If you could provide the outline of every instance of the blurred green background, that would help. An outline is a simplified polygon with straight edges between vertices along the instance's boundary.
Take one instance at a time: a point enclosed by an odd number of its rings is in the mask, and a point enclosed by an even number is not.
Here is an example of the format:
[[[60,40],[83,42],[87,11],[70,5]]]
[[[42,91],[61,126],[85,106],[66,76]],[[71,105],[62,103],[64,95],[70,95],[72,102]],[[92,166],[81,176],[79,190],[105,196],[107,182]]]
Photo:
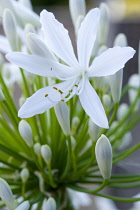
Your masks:
[[[31,0],[32,4],[35,6],[49,5],[58,4],[56,5],[61,4],[68,4],[68,0]]]

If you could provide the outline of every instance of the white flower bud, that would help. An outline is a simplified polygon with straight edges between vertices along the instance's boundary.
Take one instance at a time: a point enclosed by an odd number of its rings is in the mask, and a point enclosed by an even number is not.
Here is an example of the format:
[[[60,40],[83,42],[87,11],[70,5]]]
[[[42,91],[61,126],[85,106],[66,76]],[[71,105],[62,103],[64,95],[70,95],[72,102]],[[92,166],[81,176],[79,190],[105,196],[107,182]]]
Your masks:
[[[123,104],[119,105],[118,112],[117,111],[117,116],[118,120],[121,120],[123,117],[127,112],[129,108],[129,106],[125,103],[121,103]]]
[[[104,109],[108,111],[110,109],[111,105],[111,99],[109,95],[105,94],[106,95],[103,95],[102,99],[104,107],[106,108]]]
[[[32,54],[38,55],[44,57],[45,57],[50,60],[56,60],[56,59],[52,53],[47,47],[44,42],[41,41],[37,35],[33,33],[29,33],[29,35],[28,33],[26,37],[27,39],[27,45]]]
[[[70,135],[70,120],[69,111],[68,107],[65,102],[61,102],[60,100],[60,102],[56,104],[54,108],[55,108],[55,113],[59,123],[65,135]]]
[[[5,34],[9,42],[11,49],[14,51],[18,50],[18,44],[19,38],[18,36],[16,22],[15,17],[11,10],[10,9],[6,9],[4,10],[3,21],[3,26]]]
[[[34,151],[37,156],[41,156],[41,144],[40,143],[36,143],[35,145],[34,143]]]
[[[113,100],[115,103],[120,101],[122,88],[123,74],[123,69],[119,69],[121,70],[119,71],[113,75],[109,76],[109,80],[112,96]],[[118,34],[118,35],[115,40],[114,42],[114,46],[118,46],[125,47],[127,46],[127,39],[125,35],[123,34]]]
[[[99,127],[94,123],[93,122],[90,118],[89,120],[88,127],[88,132],[91,139],[95,141],[97,140],[99,133],[100,127]]]
[[[19,124],[19,128],[18,126],[19,132],[20,134],[23,139],[29,147],[32,147],[33,145],[32,134],[32,130],[30,126],[25,120],[21,120]]]
[[[140,75],[138,74],[134,74],[129,78],[128,85],[132,87],[133,88],[129,89],[128,94],[130,103],[133,103],[136,97],[138,90],[140,87]],[[137,111],[140,109],[140,99],[136,105],[134,110]],[[131,89],[134,88],[136,89]]]
[[[3,201],[9,209],[14,210],[15,210],[16,206],[17,206],[17,202],[14,198],[11,190],[9,185],[8,184],[4,179],[0,178],[0,196]]]
[[[101,136],[97,141],[95,148],[96,159],[101,173],[104,179],[110,179],[112,167],[112,148],[109,140],[108,139],[105,135],[101,135]]]
[[[19,205],[15,210],[28,210],[30,207],[29,201],[25,201]]]
[[[71,18],[74,26],[74,28],[79,16],[81,16],[85,17],[86,13],[86,5],[85,0],[69,0],[69,6]]]
[[[44,160],[47,164],[50,164],[51,160],[52,154],[50,147],[48,145],[45,145],[41,146],[41,154]]]
[[[121,143],[119,143],[119,148],[117,149],[122,150],[126,149],[126,147],[128,147],[132,141],[132,136],[131,132],[127,132],[123,137]]]
[[[55,198],[50,197],[48,200],[44,200],[43,205],[43,210],[56,210],[56,203],[54,199]]]
[[[21,179],[23,183],[26,183],[29,178],[30,174],[28,169],[26,168],[22,169],[22,170],[20,174]]]
[[[109,13],[108,9],[107,4],[103,3],[101,3],[99,9],[100,7],[100,18],[98,31],[97,36],[97,38],[99,45],[107,43],[106,42],[109,28]]]
[[[20,3],[25,6],[31,10],[33,9],[32,6],[31,1],[29,0],[19,0]]]
[[[1,89],[0,90],[0,102],[4,101],[5,99],[5,97]]]
[[[72,126],[71,127],[73,135],[77,133],[76,132],[80,122],[80,119],[77,117],[73,117],[72,122]]]
[[[25,25],[24,31],[26,36],[28,33],[36,33],[35,28],[32,24],[28,23]]]
[[[75,33],[77,38],[78,34],[78,31],[81,25],[81,24],[83,21],[85,17],[80,15],[75,23]]]

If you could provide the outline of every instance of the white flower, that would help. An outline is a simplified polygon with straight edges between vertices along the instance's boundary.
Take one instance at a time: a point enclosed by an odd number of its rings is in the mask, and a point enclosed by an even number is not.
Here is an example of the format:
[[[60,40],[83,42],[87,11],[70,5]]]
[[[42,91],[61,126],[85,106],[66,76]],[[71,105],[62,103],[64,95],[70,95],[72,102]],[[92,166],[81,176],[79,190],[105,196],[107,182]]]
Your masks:
[[[52,107],[60,101],[64,101],[66,102],[76,94],[79,95],[80,102],[83,107],[85,111],[90,117],[94,123],[101,127],[108,128],[108,121],[106,117],[104,109],[97,94],[91,85],[89,81],[90,77],[101,77],[111,75],[115,73],[122,68],[123,68],[125,63],[135,54],[135,50],[130,47],[118,47],[110,48],[94,59],[90,66],[90,60],[92,51],[96,37],[97,30],[100,14],[99,9],[96,8],[90,11],[86,16],[80,27],[78,32],[77,43],[77,47],[78,61],[75,55],[67,30],[63,26],[63,25],[56,20],[53,14],[44,10],[41,12],[41,16],[40,20],[42,25],[42,29],[44,33],[47,46],[51,51],[68,65],[61,64],[55,59],[46,59],[46,57],[37,55],[30,55],[17,52],[10,53],[6,56],[9,61],[16,64],[20,67],[32,73],[42,76],[50,77],[54,77],[64,81],[64,82],[54,85],[43,88],[39,90],[29,98],[26,101],[19,111],[19,117],[26,118],[30,117],[34,115],[42,113],[48,109]]]

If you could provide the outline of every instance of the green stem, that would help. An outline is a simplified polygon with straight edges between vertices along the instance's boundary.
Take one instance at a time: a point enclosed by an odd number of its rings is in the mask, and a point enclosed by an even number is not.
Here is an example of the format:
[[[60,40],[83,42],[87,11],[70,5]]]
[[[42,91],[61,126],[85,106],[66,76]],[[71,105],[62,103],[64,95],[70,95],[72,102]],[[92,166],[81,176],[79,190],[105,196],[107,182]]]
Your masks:
[[[50,185],[54,188],[58,187],[57,186],[54,181],[51,168],[51,164],[49,163],[47,163],[48,171],[49,175]]]

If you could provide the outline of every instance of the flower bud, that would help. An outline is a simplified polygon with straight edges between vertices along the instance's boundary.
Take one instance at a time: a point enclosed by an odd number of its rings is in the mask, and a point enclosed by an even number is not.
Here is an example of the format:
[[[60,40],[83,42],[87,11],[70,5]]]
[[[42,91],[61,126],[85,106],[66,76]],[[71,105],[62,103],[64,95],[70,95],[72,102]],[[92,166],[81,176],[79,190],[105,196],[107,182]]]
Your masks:
[[[25,201],[19,205],[15,210],[28,210],[30,207],[29,201]]]
[[[120,69],[118,72],[113,75],[109,76],[109,80],[112,96],[113,100],[115,103],[120,101],[122,88],[123,74],[123,69]],[[125,47],[127,46],[127,39],[125,35],[123,34],[119,34],[116,38],[114,42],[114,46],[118,46]]]
[[[47,59],[54,60],[56,60],[53,54],[52,53],[47,47],[44,42],[41,41],[37,35],[33,33],[29,33],[29,35],[28,33],[26,37],[27,39],[27,45],[32,54],[38,55],[43,57],[47,57]]]
[[[35,28],[32,24],[28,23],[25,25],[24,31],[26,36],[28,33],[36,33]]]
[[[50,197],[49,199],[44,201],[43,204],[43,210],[56,210],[56,203],[54,199],[55,198]]]
[[[72,122],[72,127],[71,125],[72,129],[71,127],[73,135],[75,135],[77,131],[78,125],[79,127],[80,119],[77,117],[73,117]]]
[[[78,31],[81,25],[81,24],[83,21],[85,17],[80,15],[75,23],[75,33],[77,38],[78,34]]]
[[[23,183],[26,183],[30,175],[29,172],[30,171],[26,168],[22,169],[22,170],[20,174],[21,179]]]
[[[128,85],[133,88],[129,89],[128,94],[130,103],[133,103],[136,97],[138,90],[140,87],[140,75],[138,74],[134,74],[129,78]],[[136,105],[134,110],[137,111],[140,109],[140,99]]]
[[[129,108],[129,106],[125,103],[121,103],[123,104],[119,105],[118,112],[117,111],[117,116],[118,120],[121,120],[123,117],[127,112]]]
[[[65,135],[70,135],[70,120],[69,111],[68,107],[65,102],[61,102],[60,100],[60,102],[56,104],[54,108],[55,108],[55,113],[59,123]]]
[[[12,50],[14,51],[18,50],[18,41],[19,37],[18,36],[16,22],[15,17],[13,13],[10,9],[8,9],[8,8],[4,10],[3,21],[3,25],[4,31],[8,40]]]
[[[21,120],[19,124],[19,128],[18,126],[19,132],[20,134],[23,139],[29,147],[32,147],[33,145],[32,134],[32,130],[30,126],[25,120]]]
[[[117,149],[122,150],[126,149],[126,147],[128,147],[132,141],[132,136],[131,132],[127,132],[127,134],[126,132],[122,139],[121,144],[119,141],[119,148]]]
[[[106,95],[103,95],[102,99],[104,107],[106,108],[104,109],[108,111],[110,109],[111,105],[111,99],[109,95],[105,94]]]
[[[34,151],[37,156],[41,156],[41,147],[40,143],[36,143],[35,145],[34,143]]]
[[[5,99],[5,97],[1,89],[0,90],[0,102],[4,101]]]
[[[50,164],[51,160],[52,154],[50,147],[48,145],[44,145],[42,146],[41,147],[41,154],[43,158],[46,163],[46,164]]]
[[[84,16],[85,18],[86,12],[86,7],[85,0],[69,0],[69,6],[71,18],[74,26],[74,28],[79,16]]]
[[[110,179],[112,167],[112,150],[111,145],[107,137],[106,136],[102,134],[100,138],[97,141],[95,148],[96,159],[101,173],[104,179]]]
[[[98,31],[97,36],[97,38],[99,45],[104,44],[106,43],[107,35],[108,35],[109,25],[109,13],[108,9],[107,4],[103,3],[101,3],[99,9],[100,7],[100,19]]]
[[[3,201],[9,209],[14,210],[15,210],[15,209],[17,205],[17,203],[13,196],[12,192],[9,185],[8,184],[4,179],[0,178],[0,196]]]
[[[89,120],[88,127],[88,131],[90,138],[94,141],[96,141],[98,137],[99,133],[100,127],[99,127],[94,123],[93,122],[90,118]]]

